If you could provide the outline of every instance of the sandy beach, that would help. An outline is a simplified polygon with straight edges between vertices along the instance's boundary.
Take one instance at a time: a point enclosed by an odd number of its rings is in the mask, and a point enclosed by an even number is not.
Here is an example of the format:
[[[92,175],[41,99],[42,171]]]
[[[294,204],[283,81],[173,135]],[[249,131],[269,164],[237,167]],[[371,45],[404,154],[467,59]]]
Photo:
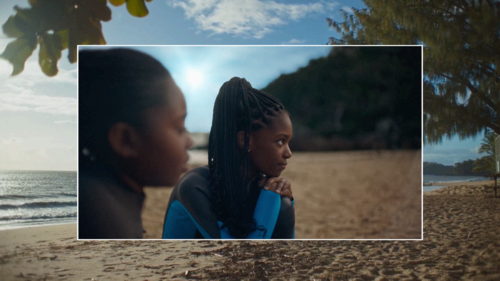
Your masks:
[[[241,241],[230,242],[208,241],[76,241],[76,224],[17,229],[1,231],[0,252],[0,272],[4,280],[184,280],[188,279],[263,280],[468,280],[500,280],[500,270],[500,198],[494,198],[490,187],[484,188],[481,181],[472,186],[459,183],[455,186],[424,194],[424,241]]]
[[[235,280],[440,280],[500,280],[500,198],[494,198],[491,181],[468,184],[460,183],[435,191],[424,193],[424,239],[413,241],[263,241],[165,241],[157,240],[139,241],[76,241],[76,224],[36,227],[0,231],[0,275],[3,280],[176,280],[197,279],[212,280],[216,279]],[[406,234],[414,232],[398,230],[395,225],[410,227],[414,225],[404,221],[396,214],[389,219],[393,224],[380,224],[381,234]],[[306,222],[308,218],[300,218],[297,204],[297,229]],[[416,153],[408,153],[407,157],[387,154],[388,158],[414,158]],[[293,188],[298,204],[300,196],[299,185],[295,184]],[[368,193],[372,198],[395,198],[374,193]],[[367,163],[367,155],[358,154],[360,162]],[[332,227],[342,230],[342,223],[331,222]],[[366,234],[371,232],[356,229],[350,233]],[[145,224],[150,235],[154,232],[150,227],[155,224],[150,220],[151,225]],[[336,177],[346,180],[348,176],[339,172]],[[322,226],[317,226],[312,233],[321,233]],[[303,226],[297,233],[305,236],[307,232],[302,230],[307,226]],[[317,179],[308,178],[301,181],[315,183]],[[405,208],[396,204],[390,208],[400,210]],[[325,160],[319,157],[314,160],[320,163]],[[325,199],[318,206],[333,200]],[[410,160],[405,169],[413,167]],[[306,174],[308,165],[301,169]],[[402,167],[401,163],[390,168]],[[401,194],[399,198],[410,200]],[[145,219],[149,216],[145,208]],[[353,218],[363,216],[357,213]],[[365,185],[373,186],[373,182]],[[363,214],[363,208],[358,212]]]
[[[1,236],[0,249],[0,274],[2,280],[147,280],[154,277],[153,281],[165,276],[166,281],[176,277],[174,273],[182,274],[189,270],[195,272],[198,267],[213,267],[214,263],[222,257],[214,255],[195,256],[194,253],[209,249],[221,248],[220,244],[207,242],[183,241],[174,242],[156,241],[119,241],[76,241],[76,223],[60,225],[24,228],[0,231]]]
[[[421,151],[410,151],[379,151],[294,153],[287,168],[281,175],[292,183],[292,189],[295,202],[296,226],[295,238],[300,239],[421,239],[421,207],[422,203],[421,184]],[[171,189],[159,188],[145,188],[147,196],[143,213],[143,226],[146,231],[145,238],[161,238],[163,221]]]

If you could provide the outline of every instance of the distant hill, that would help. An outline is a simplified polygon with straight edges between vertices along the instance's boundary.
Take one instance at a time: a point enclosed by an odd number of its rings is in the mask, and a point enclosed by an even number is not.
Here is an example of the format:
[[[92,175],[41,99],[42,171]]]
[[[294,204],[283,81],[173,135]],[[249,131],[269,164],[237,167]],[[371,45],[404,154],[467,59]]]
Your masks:
[[[458,176],[489,176],[487,172],[472,172],[474,165],[474,160],[469,159],[461,162],[456,163],[452,166],[453,165],[445,165],[437,163],[431,162],[423,162],[423,174],[428,175],[438,175],[451,176],[449,175]]]
[[[292,150],[326,150],[404,148],[421,149],[421,55],[420,48],[414,47],[333,47],[328,56],[310,61],[308,65],[290,74],[281,75],[262,90],[279,98],[289,112],[294,128],[294,136],[290,144]]]
[[[438,163],[430,162],[424,162],[423,165],[423,174],[430,175],[455,175],[454,166],[450,165],[443,165]]]

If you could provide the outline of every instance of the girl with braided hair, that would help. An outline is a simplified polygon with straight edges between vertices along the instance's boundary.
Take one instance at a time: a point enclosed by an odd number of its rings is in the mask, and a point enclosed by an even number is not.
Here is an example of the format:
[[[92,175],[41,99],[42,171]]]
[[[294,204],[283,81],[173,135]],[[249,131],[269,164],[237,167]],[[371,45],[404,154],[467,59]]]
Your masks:
[[[248,239],[269,238],[293,238],[295,221],[291,185],[288,181],[280,176],[292,154],[288,146],[292,133],[292,126],[288,113],[275,97],[253,88],[245,79],[234,77],[222,86],[215,101],[212,126],[209,139],[209,165],[191,170],[181,178],[171,194],[165,218],[163,238],[168,239],[204,238],[225,238]]]
[[[79,94],[79,142],[78,207],[78,238],[143,238],[141,212],[145,196],[143,190],[143,186],[173,186],[178,180],[181,174],[187,171],[188,149],[194,143],[184,126],[186,107],[183,94],[167,70],[159,61],[144,53],[128,49],[111,49],[107,50],[84,50],[79,52],[78,78]]]

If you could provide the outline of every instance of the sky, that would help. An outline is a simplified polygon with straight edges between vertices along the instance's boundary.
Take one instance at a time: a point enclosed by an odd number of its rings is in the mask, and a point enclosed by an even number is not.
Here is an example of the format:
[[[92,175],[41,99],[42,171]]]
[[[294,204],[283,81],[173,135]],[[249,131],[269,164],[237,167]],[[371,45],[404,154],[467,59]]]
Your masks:
[[[292,73],[300,67],[306,66],[310,60],[326,56],[332,48],[331,46],[276,46],[137,46],[129,47],[150,54],[164,64],[171,74],[174,80],[183,92],[186,100],[187,108],[186,128],[193,133],[201,132],[208,133],[212,124],[213,106],[219,90],[224,83],[235,76],[247,79],[255,89],[263,88],[282,74]],[[80,50],[87,49],[103,49],[110,48],[110,46],[79,46]]]
[[[125,6],[112,7],[112,20],[103,24],[103,32],[108,45],[325,45],[330,37],[338,37],[337,33],[328,27],[326,18],[342,21],[340,9],[350,12],[350,7],[363,8],[363,1],[285,0],[155,0],[148,3],[149,15],[143,18],[135,18],[127,13]],[[58,65],[59,71],[57,76],[50,78],[45,76],[38,67],[38,48],[26,63],[24,72],[11,78],[12,65],[0,58],[0,160],[0,170],[77,170],[77,84],[76,64],[69,64],[66,50]],[[310,47],[200,47],[177,47],[145,49],[165,64],[184,93],[188,104],[188,111],[202,104],[212,104],[197,115],[193,112],[189,114],[186,123],[188,129],[194,132],[205,131],[211,120],[206,118],[207,112],[212,110],[214,98],[223,82],[234,76],[246,77],[256,89],[263,87],[281,73],[288,73],[306,65],[309,59],[325,55],[328,48],[324,46]],[[439,145],[424,145],[424,161],[436,162],[449,165],[457,162],[480,157],[476,152],[482,137],[478,136],[475,140],[471,139],[460,141],[456,138],[445,140]],[[28,7],[27,1],[2,0],[0,12],[0,23],[4,23],[14,13],[13,6]],[[12,39],[0,35],[0,53]],[[187,76],[199,78],[186,80]]]

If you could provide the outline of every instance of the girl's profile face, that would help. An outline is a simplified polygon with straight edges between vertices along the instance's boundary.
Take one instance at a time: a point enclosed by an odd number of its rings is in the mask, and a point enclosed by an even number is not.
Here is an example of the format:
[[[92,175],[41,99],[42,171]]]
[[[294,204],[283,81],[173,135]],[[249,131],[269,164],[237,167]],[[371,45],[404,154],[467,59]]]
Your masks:
[[[185,100],[183,94],[172,78],[168,78],[165,94],[167,102],[166,106],[157,107],[146,110],[146,121],[148,125],[146,129],[140,136],[141,149],[137,161],[137,168],[143,176],[146,185],[153,186],[172,186],[177,182],[181,174],[188,170],[187,163],[189,158],[187,149],[193,145],[193,141],[185,127],[184,122],[187,114]]]
[[[293,133],[291,121],[287,113],[281,112],[272,121],[270,126],[261,129],[251,134],[250,141],[250,158],[251,172],[260,172],[269,177],[279,177],[281,173],[286,167],[287,161],[292,155],[291,151],[288,145]]]

